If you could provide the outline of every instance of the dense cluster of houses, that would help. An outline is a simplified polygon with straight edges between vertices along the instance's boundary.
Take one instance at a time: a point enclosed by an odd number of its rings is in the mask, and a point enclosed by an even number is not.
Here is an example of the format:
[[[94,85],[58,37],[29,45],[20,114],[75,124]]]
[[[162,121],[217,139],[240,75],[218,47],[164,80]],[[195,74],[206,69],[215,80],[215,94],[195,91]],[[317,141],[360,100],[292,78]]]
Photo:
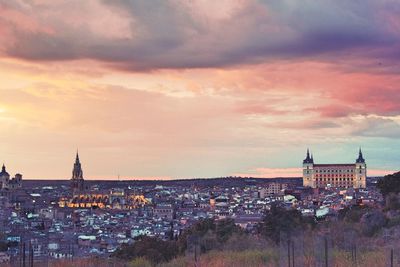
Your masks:
[[[314,189],[301,187],[288,183],[269,182],[262,185],[250,185],[243,187],[215,186],[209,187],[166,186],[152,185],[132,188],[117,188],[105,189],[98,186],[87,189],[90,194],[65,196],[69,188],[65,185],[39,185],[35,187],[18,189],[7,201],[0,202],[0,230],[11,245],[3,258],[10,261],[20,261],[22,244],[24,245],[28,255],[30,250],[38,262],[51,259],[85,257],[96,255],[106,257],[116,250],[121,244],[135,242],[135,237],[142,235],[155,236],[164,239],[176,238],[187,228],[202,218],[213,218],[217,219],[232,218],[237,225],[250,232],[254,231],[256,226],[262,219],[266,210],[274,203],[279,203],[285,207],[298,209],[305,216],[313,216],[317,219],[335,219],[339,211],[349,205],[357,204],[366,205],[379,205],[383,198],[375,188],[359,189],[318,188]],[[102,202],[104,206],[97,204]]]

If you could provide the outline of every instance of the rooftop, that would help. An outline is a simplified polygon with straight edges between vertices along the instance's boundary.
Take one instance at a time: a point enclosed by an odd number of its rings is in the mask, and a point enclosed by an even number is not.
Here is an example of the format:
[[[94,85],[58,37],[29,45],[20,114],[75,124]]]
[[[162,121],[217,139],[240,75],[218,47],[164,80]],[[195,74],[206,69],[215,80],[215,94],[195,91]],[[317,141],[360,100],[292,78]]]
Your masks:
[[[354,167],[355,165],[354,163],[351,163],[347,164],[315,164],[312,166],[317,167],[337,167],[335,166],[340,167]]]

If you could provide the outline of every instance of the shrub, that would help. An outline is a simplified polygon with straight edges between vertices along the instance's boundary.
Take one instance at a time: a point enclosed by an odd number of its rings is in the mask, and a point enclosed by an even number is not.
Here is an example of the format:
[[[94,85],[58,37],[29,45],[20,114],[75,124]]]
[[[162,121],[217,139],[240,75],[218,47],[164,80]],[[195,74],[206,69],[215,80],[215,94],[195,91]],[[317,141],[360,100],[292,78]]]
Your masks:
[[[129,263],[129,267],[152,267],[152,266],[151,262],[146,259],[142,257],[137,257],[139,258],[136,258]]]
[[[153,263],[158,263],[168,261],[177,256],[178,254],[178,247],[174,241],[164,241],[158,238],[143,236],[138,239],[134,244],[130,245],[124,245],[111,256],[126,260],[132,260],[136,258],[142,257]]]
[[[339,212],[339,218],[345,221],[345,222],[356,223],[360,222],[361,217],[367,212],[370,210],[365,206],[353,205],[354,206],[347,207],[343,209]]]
[[[293,209],[287,210],[283,208],[276,205],[273,205],[270,210],[266,212],[265,216],[263,220],[259,225],[258,229],[261,234],[277,243],[279,242],[281,233],[285,233],[289,235],[296,231],[303,230],[311,228],[315,226],[315,219],[302,216],[301,212],[297,210]]]
[[[396,216],[398,217],[394,217],[389,220],[388,219],[387,227],[392,227],[400,225],[400,216]]]
[[[365,213],[362,217],[361,220],[362,230],[365,235],[370,236],[374,235],[381,228],[386,225],[387,220],[385,216],[381,211],[376,210]]]
[[[400,191],[400,172],[399,172],[392,174],[384,176],[384,177],[378,180],[377,186],[380,190],[383,196],[384,195],[385,196],[389,194],[389,193],[393,193],[398,194]]]

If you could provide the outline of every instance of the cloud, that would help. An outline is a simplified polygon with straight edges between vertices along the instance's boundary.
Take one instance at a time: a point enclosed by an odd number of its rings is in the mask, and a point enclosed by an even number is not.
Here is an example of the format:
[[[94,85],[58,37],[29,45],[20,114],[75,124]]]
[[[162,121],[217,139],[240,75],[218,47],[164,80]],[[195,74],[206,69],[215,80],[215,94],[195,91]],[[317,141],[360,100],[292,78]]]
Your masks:
[[[381,80],[376,80],[365,86],[354,86],[347,84],[348,88],[344,88],[341,90],[327,92],[332,100],[331,104],[318,106],[313,108],[305,109],[308,111],[316,112],[325,118],[337,118],[360,114],[363,115],[373,114],[383,116],[393,116],[400,115],[400,96],[398,92],[397,85],[393,85],[391,82],[385,81],[384,75]]]
[[[342,126],[339,123],[331,121],[326,121],[319,119],[312,119],[310,120],[303,120],[299,121],[295,120],[290,122],[284,122],[272,124],[267,124],[267,126],[272,127],[276,127],[290,129],[312,130],[311,131],[322,129],[326,129],[339,128]]]
[[[114,132],[133,131],[136,135],[145,130],[144,134],[153,135],[157,134],[165,136],[171,134],[184,134],[190,131],[193,135],[206,129],[205,125],[212,126],[214,120],[218,120],[229,117],[235,119],[230,111],[230,103],[207,97],[201,98],[188,97],[184,98],[172,97],[159,93],[112,86],[104,87],[63,88],[48,84],[41,83],[21,90],[2,90],[3,99],[1,103],[5,110],[5,115],[16,118],[24,123],[54,129],[63,128],[68,125],[72,129],[106,131]],[[177,127],[181,127],[181,131],[176,131]],[[217,113],[218,117],[212,118]]]
[[[323,118],[334,118],[345,117],[349,115],[353,112],[355,111],[353,107],[349,105],[337,104],[331,104],[329,105],[323,106],[306,109],[306,111],[310,111],[319,113]]]
[[[231,101],[223,99],[204,97],[172,97],[157,93],[111,86],[105,87],[97,87],[63,88],[41,83],[25,89],[1,90],[2,98],[0,102],[2,130],[0,132],[0,140],[6,140],[1,149],[9,161],[22,162],[13,157],[23,152],[33,154],[24,161],[27,177],[51,177],[55,174],[70,174],[67,151],[79,147],[85,160],[88,177],[103,177],[119,173],[124,176],[137,177],[171,176],[180,177],[192,174],[208,176],[211,169],[217,172],[223,164],[217,164],[230,147],[238,144],[241,137],[236,129],[246,129],[247,120],[235,116]],[[214,158],[215,166],[211,162],[208,168],[202,168],[198,158]],[[44,162],[38,162],[39,158],[45,161],[51,162],[52,167],[41,173],[37,167]]]
[[[380,57],[382,62],[393,62],[398,57],[399,27],[399,20],[396,15],[400,5],[394,1],[343,2],[333,1],[318,2],[312,1],[220,1],[213,3],[206,1],[178,1],[174,0],[151,2],[133,0],[129,1],[62,1],[55,4],[51,2],[2,2],[0,12],[2,16],[0,29],[8,32],[6,39],[13,38],[13,42],[4,42],[2,48],[7,56],[29,60],[48,61],[83,59],[91,59],[105,62],[116,68],[137,71],[160,69],[203,68],[249,64],[286,59],[297,59],[312,58],[323,61],[337,60],[339,58],[351,58],[356,49],[357,55],[365,58]]]
[[[267,101],[252,100],[249,100],[245,101],[239,101],[235,110],[240,114],[251,115],[283,115],[288,113],[288,111],[283,109],[279,107],[279,103],[273,102],[275,103],[271,103]],[[281,103],[284,101],[278,101]]]
[[[378,153],[386,146],[400,147],[396,142],[400,112],[398,86],[400,82],[399,69],[400,4],[396,1],[290,1],[180,1],[176,0],[158,1],[0,1],[0,86],[1,154],[8,155],[16,162],[22,160],[40,175],[39,158],[47,159],[52,166],[66,169],[62,173],[70,173],[70,159],[57,163],[56,158],[79,146],[87,150],[89,173],[98,178],[118,172],[146,177],[224,176],[236,172],[246,173],[250,166],[297,166],[305,148],[311,144],[326,151],[346,146],[348,151],[367,139]],[[398,159],[393,151],[387,159],[377,158],[371,164],[389,163],[381,168],[393,169]],[[28,151],[32,157],[20,159],[19,155]],[[345,153],[344,149],[331,157],[338,159]]]
[[[374,137],[398,138],[400,134],[400,126],[399,122],[395,121],[394,119],[381,117],[365,117],[358,125],[354,131],[353,130],[353,135],[357,136]]]

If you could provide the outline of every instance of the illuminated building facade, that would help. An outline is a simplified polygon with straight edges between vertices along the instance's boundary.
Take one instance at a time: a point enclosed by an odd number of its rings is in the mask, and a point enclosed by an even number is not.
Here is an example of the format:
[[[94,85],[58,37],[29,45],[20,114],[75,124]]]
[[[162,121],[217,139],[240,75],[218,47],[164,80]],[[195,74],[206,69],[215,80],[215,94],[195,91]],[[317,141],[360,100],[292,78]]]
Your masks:
[[[367,167],[360,148],[358,157],[355,163],[343,164],[314,164],[314,160],[312,155],[310,156],[308,149],[306,157],[303,161],[303,184],[305,187],[320,188],[330,187],[347,188],[351,187],[356,188],[366,188],[366,179]]]
[[[125,190],[118,188],[104,192],[85,190],[82,167],[80,161],[78,152],[77,152],[74,165],[72,172],[71,185],[72,196],[69,197],[65,196],[61,197],[58,202],[59,207],[78,208],[88,208],[111,209],[133,209],[144,205],[150,203],[144,196],[133,193],[126,194]]]
[[[78,193],[74,194],[71,198],[65,197],[60,198],[58,203],[59,207],[80,208],[88,208],[111,209],[123,209],[125,210],[134,209],[150,203],[143,195],[133,194],[126,194],[123,189],[112,189],[108,192],[102,193],[98,192],[94,192]]]

